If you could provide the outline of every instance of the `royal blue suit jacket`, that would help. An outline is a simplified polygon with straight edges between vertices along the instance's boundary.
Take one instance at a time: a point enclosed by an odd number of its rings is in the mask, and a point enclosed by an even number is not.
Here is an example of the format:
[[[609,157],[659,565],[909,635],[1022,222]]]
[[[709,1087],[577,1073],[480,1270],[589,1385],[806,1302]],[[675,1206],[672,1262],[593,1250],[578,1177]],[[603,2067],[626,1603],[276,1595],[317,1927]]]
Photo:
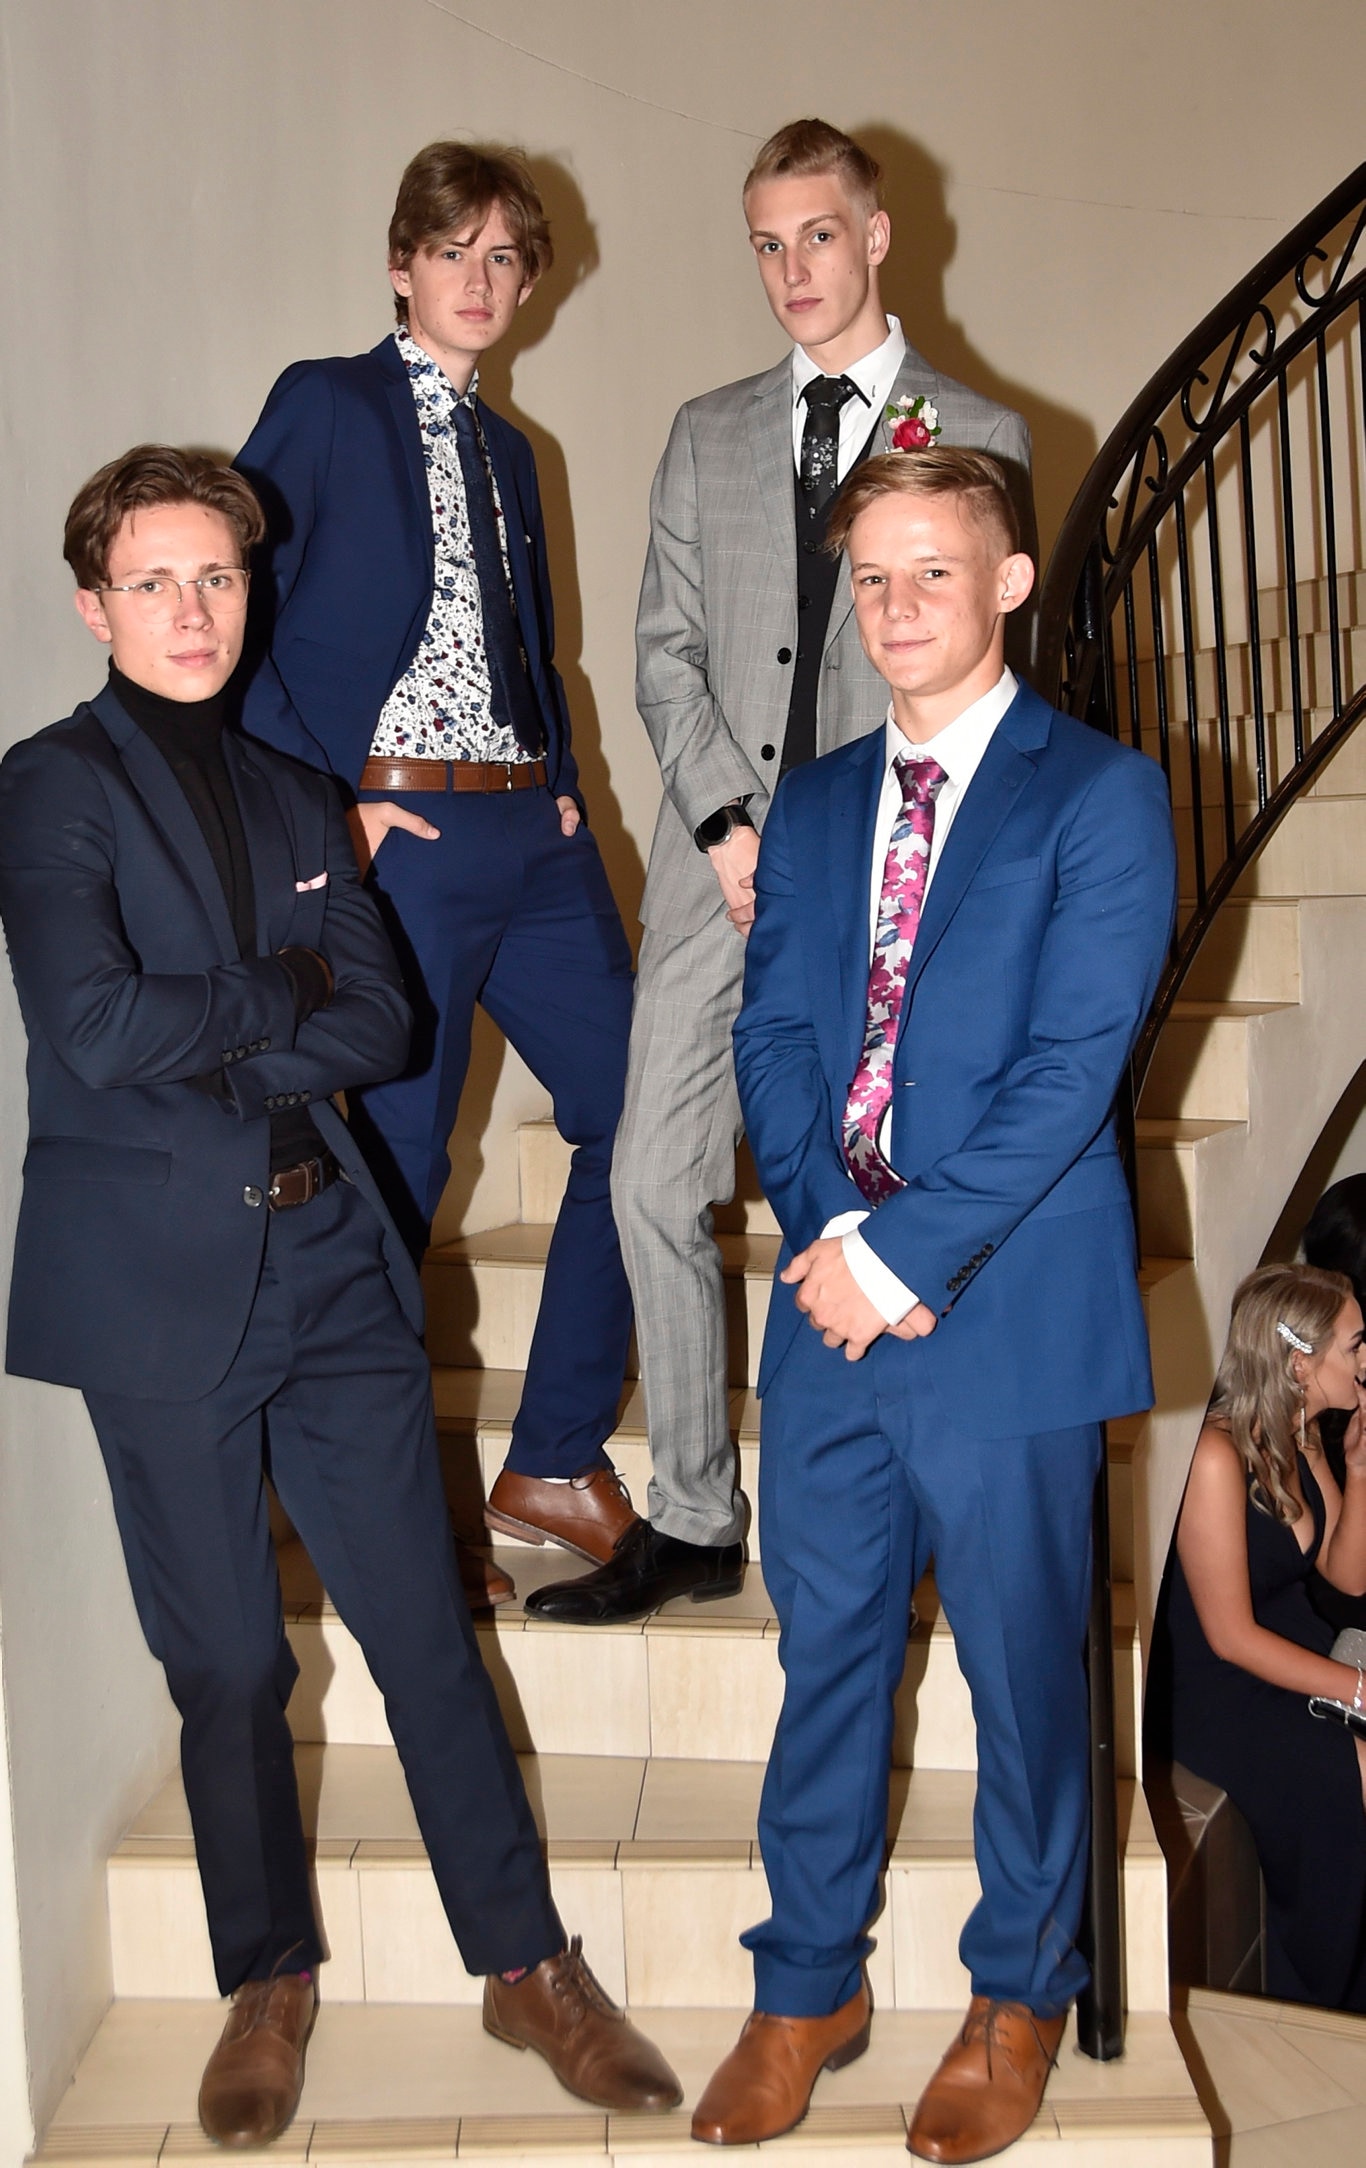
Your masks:
[[[30,1131],[12,1280],[6,1364],[10,1372],[102,1392],[175,1401],[199,1398],[223,1380],[242,1340],[260,1273],[266,1233],[271,1111],[278,1105],[309,1104],[319,1131],[377,1215],[376,1238],[400,1302],[417,1328],[423,1315],[416,1273],[331,1095],[396,1073],[406,1057],[410,1022],[396,963],[373,902],[362,888],[336,787],[281,756],[227,731],[223,748],[242,816],[255,885],[258,955],[240,959],[219,878],[190,805],[162,756],[108,690],[67,719],[14,746],[0,765],[0,908],[27,1034]],[[332,1003],[298,1025],[291,986],[274,950],[305,945],[327,956],[336,981]],[[226,1086],[226,1105],[191,1081],[218,1073]]]
[[[434,587],[434,540],[421,434],[409,380],[395,342],[390,336],[367,355],[295,363],[280,376],[236,464],[259,491],[269,520],[263,579],[253,594],[252,637],[256,666],[246,698],[244,725],[254,736],[356,787],[387,695],[411,663],[427,624]],[[564,687],[554,666],[553,614],[540,498],[531,446],[521,433],[481,402],[479,412],[503,512],[519,628],[546,732],[548,781],[555,794],[578,794]]]
[[[933,878],[915,943],[894,1063],[892,1160],[907,1184],[866,1219],[861,1232],[874,1251],[939,1316],[936,1332],[913,1347],[914,1372],[958,1420],[1000,1438],[1065,1428],[1150,1406],[1152,1389],[1127,1190],[1111,1112],[1120,1077],[1153,995],[1172,929],[1177,874],[1168,792],[1159,767],[1020,689],[960,804]],[[862,1204],[841,1157],[841,1114],[861,1054],[869,964],[869,902],[874,823],[885,765],[880,731],[792,773],[778,792],[765,829],[735,1050],[741,1099],[757,1169],[784,1234],[783,1264],[834,1217]],[[759,1390],[774,1376],[803,1320],[789,1289],[774,1287]]]

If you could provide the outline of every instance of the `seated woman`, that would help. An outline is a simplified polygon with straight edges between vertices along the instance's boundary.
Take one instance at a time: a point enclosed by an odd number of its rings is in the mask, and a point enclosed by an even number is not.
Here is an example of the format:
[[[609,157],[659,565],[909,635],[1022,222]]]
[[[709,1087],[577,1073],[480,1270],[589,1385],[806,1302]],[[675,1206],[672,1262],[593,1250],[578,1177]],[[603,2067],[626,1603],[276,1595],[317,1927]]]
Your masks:
[[[1311,1605],[1306,1584],[1316,1567],[1330,1585],[1354,1596],[1366,1592],[1366,1436],[1362,1313],[1347,1278],[1305,1266],[1267,1266],[1239,1287],[1211,1405],[1195,1450],[1157,1622],[1149,1700],[1149,1742],[1227,1792],[1251,1828],[1267,1890],[1267,1991],[1277,1999],[1366,2011],[1366,1750],[1343,1725],[1310,1715],[1308,1697],[1319,1696],[1366,1708],[1366,1689],[1356,1667],[1331,1660],[1334,1630]],[[1316,1424],[1327,1408],[1351,1409],[1341,1490],[1325,1463]]]

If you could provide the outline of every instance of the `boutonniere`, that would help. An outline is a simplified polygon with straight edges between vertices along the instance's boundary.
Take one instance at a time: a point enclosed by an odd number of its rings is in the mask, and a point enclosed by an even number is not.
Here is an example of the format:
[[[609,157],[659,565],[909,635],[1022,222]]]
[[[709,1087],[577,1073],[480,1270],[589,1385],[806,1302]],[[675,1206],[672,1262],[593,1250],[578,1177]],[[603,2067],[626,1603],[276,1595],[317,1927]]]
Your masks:
[[[942,431],[936,406],[922,394],[891,402],[884,412],[891,431],[892,447],[899,451],[917,451],[929,448]]]

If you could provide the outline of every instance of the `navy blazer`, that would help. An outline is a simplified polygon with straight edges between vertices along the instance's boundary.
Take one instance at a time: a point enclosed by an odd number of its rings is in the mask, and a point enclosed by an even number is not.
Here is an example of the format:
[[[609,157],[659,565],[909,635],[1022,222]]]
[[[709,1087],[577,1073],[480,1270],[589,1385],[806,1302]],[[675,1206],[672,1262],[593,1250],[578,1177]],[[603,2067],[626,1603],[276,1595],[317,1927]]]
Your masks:
[[[1168,790],[1157,764],[1056,711],[1023,686],[994,735],[957,812],[937,865],[915,942],[894,1062],[892,1159],[907,1185],[870,1215],[860,1230],[874,1251],[940,1318],[935,1332],[911,1350],[920,1375],[955,1417],[996,1438],[1070,1427],[1150,1406],[1152,1389],[1128,1195],[1116,1145],[1112,1108],[1120,1078],[1155,991],[1175,917],[1176,863]],[[757,1167],[784,1234],[783,1264],[834,1217],[863,1204],[844,1165],[840,1121],[862,1050],[869,965],[869,902],[874,825],[885,765],[881,730],[790,774],[778,792],[765,829],[735,1048],[742,1107]],[[763,1354],[761,1392],[804,1322],[790,1290],[776,1285]]]
[[[253,865],[259,954],[240,960],[221,884],[198,824],[168,764],[107,688],[90,706],[13,747],[0,764],[0,908],[28,1038],[29,1131],[9,1309],[8,1371],[90,1390],[175,1401],[199,1398],[222,1381],[240,1345],[256,1290],[266,1235],[271,1109],[306,1102],[325,1141],[374,1208],[390,1279],[415,1328],[423,1316],[416,1274],[331,1094],[393,1075],[406,1058],[410,1021],[396,963],[373,902],[363,890],[337,790],[323,779],[228,730],[223,744]],[[336,979],[332,1003],[297,1026],[291,986],[273,951],[294,944],[326,954]],[[191,1082],[222,1070],[230,1107]]]
[[[263,498],[269,531],[262,564],[268,574],[253,594],[252,639],[256,665],[246,699],[243,723],[253,735],[356,786],[387,696],[413,660],[428,620],[434,587],[434,537],[420,427],[407,372],[392,336],[365,355],[295,363],[281,375],[236,463]],[[564,687],[553,664],[553,613],[540,498],[531,446],[521,433],[480,401],[479,412],[503,512],[519,628],[546,731],[548,780],[555,794],[578,794]]]

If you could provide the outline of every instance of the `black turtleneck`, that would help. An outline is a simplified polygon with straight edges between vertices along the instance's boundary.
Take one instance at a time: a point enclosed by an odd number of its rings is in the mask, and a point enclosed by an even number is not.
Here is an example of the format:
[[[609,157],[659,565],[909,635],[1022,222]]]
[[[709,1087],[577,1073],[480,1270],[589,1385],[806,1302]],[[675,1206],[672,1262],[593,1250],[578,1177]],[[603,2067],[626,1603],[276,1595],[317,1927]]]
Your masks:
[[[228,686],[200,702],[175,701],[130,680],[110,661],[109,687],[131,718],[153,743],[172,770],[197,821],[221,883],[240,957],[256,955],[257,935],[254,885],[245,832],[221,742],[231,702]],[[318,1155],[323,1143],[306,1107],[277,1110],[270,1115],[272,1172]],[[284,967],[299,1001],[300,991],[288,961]],[[299,1003],[304,1014],[316,1003],[306,998]]]

